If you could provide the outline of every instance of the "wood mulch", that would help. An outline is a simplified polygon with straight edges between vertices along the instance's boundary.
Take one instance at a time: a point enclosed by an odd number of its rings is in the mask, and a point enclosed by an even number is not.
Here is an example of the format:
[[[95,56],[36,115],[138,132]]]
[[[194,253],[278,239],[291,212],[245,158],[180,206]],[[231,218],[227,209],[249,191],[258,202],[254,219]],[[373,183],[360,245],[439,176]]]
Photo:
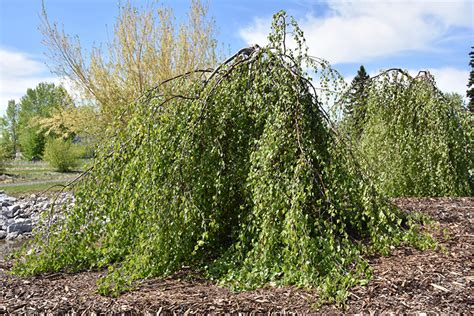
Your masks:
[[[406,210],[417,210],[429,215],[439,223],[439,229],[434,233],[439,243],[445,250],[423,252],[405,247],[395,249],[391,256],[369,258],[374,271],[374,276],[367,286],[352,288],[344,308],[326,304],[316,309],[317,294],[313,291],[307,291],[293,287],[269,288],[240,293],[233,293],[185,270],[165,280],[155,279],[145,281],[136,291],[124,294],[118,298],[103,297],[95,293],[97,279],[102,272],[88,272],[73,274],[60,273],[27,278],[9,276],[10,262],[0,262],[0,313],[19,314],[52,313],[59,314],[124,313],[128,314],[165,313],[189,314],[198,313],[299,313],[405,313],[455,313],[470,314],[474,309],[474,198],[429,198],[425,199],[397,199],[396,203]]]

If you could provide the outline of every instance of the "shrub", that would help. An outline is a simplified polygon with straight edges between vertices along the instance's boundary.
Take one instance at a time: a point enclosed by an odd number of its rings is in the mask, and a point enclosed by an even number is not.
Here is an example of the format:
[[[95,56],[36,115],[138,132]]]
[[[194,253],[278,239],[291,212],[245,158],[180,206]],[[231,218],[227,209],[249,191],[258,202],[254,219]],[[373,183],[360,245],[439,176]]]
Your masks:
[[[44,156],[44,160],[48,162],[51,166],[61,172],[66,172],[71,170],[78,165],[77,156],[78,158],[78,151],[75,145],[72,144],[71,141],[66,141],[60,138],[55,139],[49,139],[45,145]]]

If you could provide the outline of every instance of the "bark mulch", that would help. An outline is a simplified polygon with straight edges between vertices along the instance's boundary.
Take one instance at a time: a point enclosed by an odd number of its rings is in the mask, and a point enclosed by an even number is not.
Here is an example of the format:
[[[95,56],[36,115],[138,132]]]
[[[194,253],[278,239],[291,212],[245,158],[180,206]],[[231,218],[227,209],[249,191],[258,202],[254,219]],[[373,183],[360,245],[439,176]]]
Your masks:
[[[440,225],[435,235],[444,250],[423,252],[405,247],[395,249],[391,256],[369,258],[375,275],[368,285],[351,289],[345,308],[327,304],[316,309],[317,294],[313,291],[307,291],[290,287],[261,289],[242,293],[233,293],[226,289],[219,287],[191,272],[184,270],[165,280],[155,279],[146,281],[135,291],[116,298],[105,297],[95,294],[96,281],[102,272],[88,272],[73,274],[60,273],[28,278],[19,278],[8,275],[10,263],[0,261],[0,313],[19,314],[29,314],[51,312],[60,314],[73,313],[81,314],[102,313],[174,313],[181,314],[204,313],[270,313],[378,313],[458,313],[471,314],[474,310],[474,198],[429,198],[425,199],[397,199],[396,203],[406,210],[417,210],[429,215]]]

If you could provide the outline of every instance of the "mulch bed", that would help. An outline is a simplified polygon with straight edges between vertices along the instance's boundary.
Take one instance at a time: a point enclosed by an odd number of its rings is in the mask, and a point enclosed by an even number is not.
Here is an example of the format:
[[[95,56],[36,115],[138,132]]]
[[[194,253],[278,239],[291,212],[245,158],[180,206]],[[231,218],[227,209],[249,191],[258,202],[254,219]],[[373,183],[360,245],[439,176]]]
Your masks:
[[[445,250],[424,252],[405,247],[395,249],[391,256],[370,258],[371,265],[374,269],[374,276],[367,286],[352,288],[345,308],[327,305],[315,309],[317,298],[316,292],[289,287],[260,289],[255,291],[235,293],[215,285],[189,271],[184,270],[167,279],[154,279],[146,281],[135,291],[114,299],[95,294],[96,281],[102,272],[87,272],[75,274],[54,274],[28,278],[20,278],[7,275],[11,263],[0,261],[0,313],[30,314],[43,312],[88,314],[95,313],[174,313],[181,314],[204,313],[337,313],[433,313],[473,313],[474,307],[474,198],[429,198],[425,199],[397,199],[396,203],[406,210],[417,210],[429,215],[439,223],[439,229],[434,234]]]

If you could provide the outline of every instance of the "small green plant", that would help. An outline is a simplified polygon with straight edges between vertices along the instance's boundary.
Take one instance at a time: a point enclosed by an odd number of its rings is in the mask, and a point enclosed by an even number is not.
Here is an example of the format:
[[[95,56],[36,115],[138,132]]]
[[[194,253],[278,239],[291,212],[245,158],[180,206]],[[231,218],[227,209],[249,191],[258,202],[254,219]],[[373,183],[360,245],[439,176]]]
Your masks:
[[[64,140],[59,138],[48,140],[46,144],[43,158],[54,168],[61,172],[67,172],[73,170],[78,164],[77,160],[79,153],[76,147],[72,142],[68,140]]]

